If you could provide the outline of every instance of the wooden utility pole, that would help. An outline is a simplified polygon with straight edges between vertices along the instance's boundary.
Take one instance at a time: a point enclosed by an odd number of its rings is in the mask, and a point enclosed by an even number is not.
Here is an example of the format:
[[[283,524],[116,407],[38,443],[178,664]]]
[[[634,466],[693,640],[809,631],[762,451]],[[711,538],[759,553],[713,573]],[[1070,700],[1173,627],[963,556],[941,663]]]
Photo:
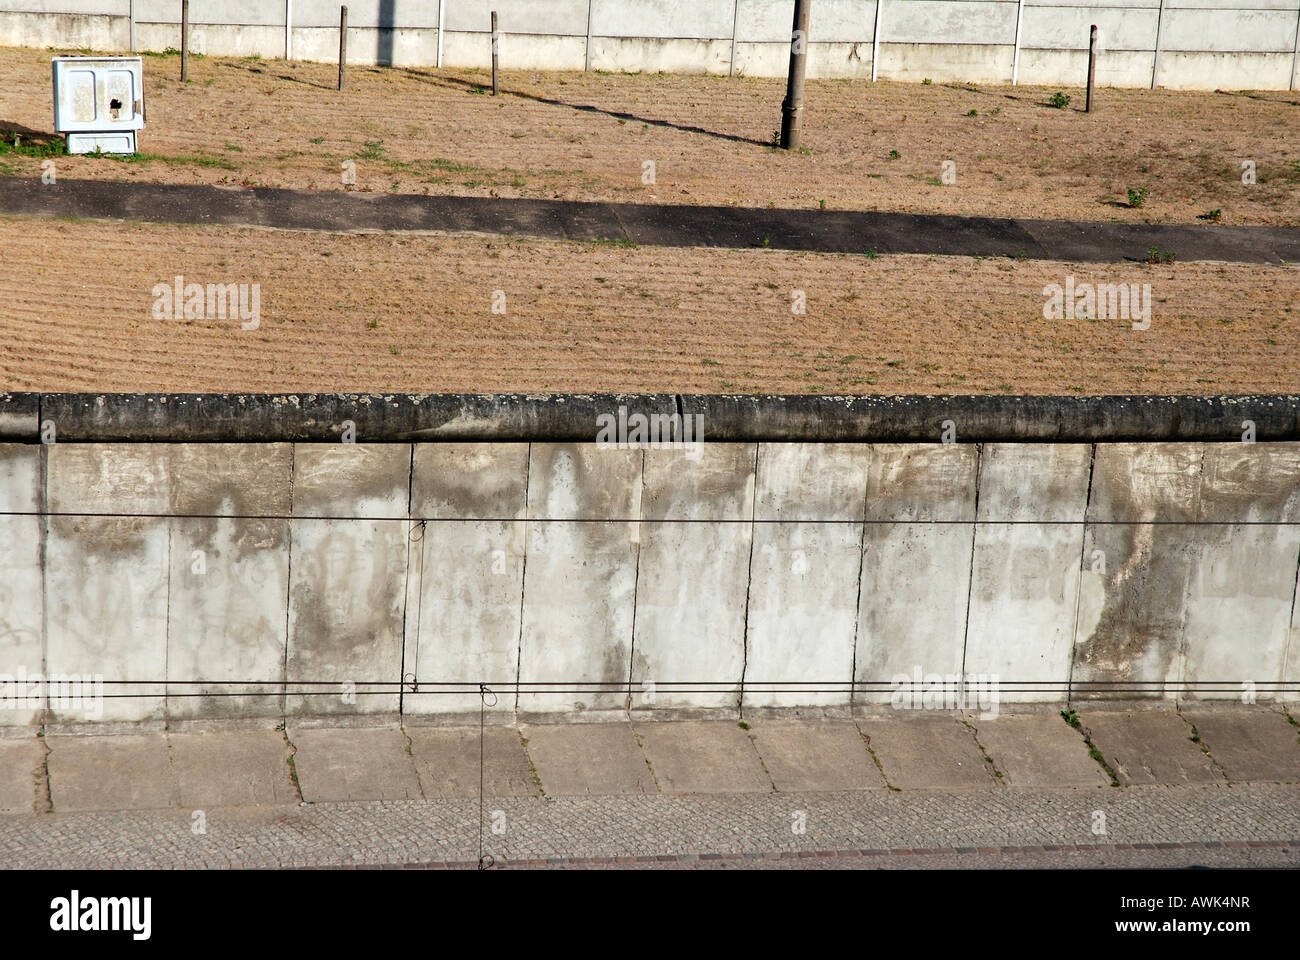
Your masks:
[[[346,77],[347,42],[347,30],[348,8],[345,4],[341,9],[339,40],[338,75],[338,90],[342,91],[345,85]]]
[[[1086,95],[1085,112],[1092,113],[1097,48],[1098,42],[1098,29],[1097,25],[1091,25],[1090,37],[1087,84]]]
[[[783,111],[780,146],[786,149],[796,149],[800,144],[807,53],[810,0],[795,0],[790,62],[786,97],[783,103]]]

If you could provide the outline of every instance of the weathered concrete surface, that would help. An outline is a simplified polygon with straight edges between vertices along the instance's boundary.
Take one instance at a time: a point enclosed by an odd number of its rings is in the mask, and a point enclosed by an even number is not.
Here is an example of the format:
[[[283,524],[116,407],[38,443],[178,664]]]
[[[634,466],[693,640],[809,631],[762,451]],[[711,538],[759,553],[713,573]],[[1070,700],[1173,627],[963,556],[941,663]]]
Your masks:
[[[652,448],[645,451],[641,516],[644,521],[751,521],[755,515],[755,470],[757,451],[756,444],[710,442],[692,450],[676,448]]]
[[[167,739],[160,734],[150,735],[77,736],[47,736],[49,783],[52,808],[55,813],[100,810],[127,810],[172,807],[178,804],[178,789],[172,772]]]
[[[215,518],[170,520],[167,651],[168,717],[176,719],[279,716],[282,712],[288,590],[290,521],[283,520]],[[253,688],[265,691],[265,695],[229,695],[250,688],[251,681],[270,684]]]
[[[1080,574],[1080,564],[1092,455],[1088,445],[988,444],[981,454],[978,511],[965,648],[964,673],[997,676],[1005,680],[1042,682],[1042,689],[1007,690],[1018,701],[1061,701],[1072,660]]]
[[[35,810],[38,797],[44,793],[44,761],[45,749],[40,739],[33,736],[0,740],[0,813],[30,813]]]
[[[1164,684],[1177,685],[1184,677],[1182,643],[1188,584],[1198,552],[1192,528],[1183,525],[1197,520],[1204,444],[1132,444],[1099,444],[1096,448],[1084,551],[1073,679],[1077,683],[1129,683],[1137,681],[1152,685],[1150,695],[1159,696]],[[1129,699],[1146,691],[1126,690],[1101,695]],[[1076,699],[1093,696],[1085,689],[1074,689]]]
[[[825,721],[787,721],[762,719],[753,721],[750,733],[767,773],[778,791],[826,791],[884,789],[885,783],[870,757],[857,726],[851,722]]]
[[[872,447],[868,483],[861,582],[858,602],[855,680],[861,683],[888,684],[898,675],[957,675],[962,669],[976,504],[977,451],[969,446],[950,444],[877,444]],[[888,688],[855,692],[855,703],[889,703]]]
[[[412,449],[410,444],[360,443],[295,444],[293,451],[293,516],[298,517],[320,517],[381,519],[404,518],[408,515]]]
[[[395,520],[298,520],[293,525],[289,596],[289,626],[286,681],[318,684],[309,689],[330,692],[316,695],[290,694],[285,698],[287,715],[368,713],[398,710],[398,694],[363,694],[365,682],[395,683],[401,678],[403,611],[408,552],[407,522]]]
[[[1175,785],[1189,783],[1221,782],[1223,777],[1212,761],[1191,738],[1191,727],[1171,708],[1117,710],[1099,709],[1084,709],[1080,716],[1082,729],[1109,763],[1121,784],[1154,784]]]
[[[413,759],[408,750],[408,742],[400,727],[378,727],[332,728],[289,727],[288,738],[295,748],[294,765],[303,799],[307,802],[416,799],[422,796]]]
[[[764,443],[758,446],[757,486],[755,520],[760,521],[861,521],[863,514],[870,446],[859,444],[787,443],[778,444]]]
[[[169,445],[134,443],[106,443],[72,444],[58,442],[47,445],[48,471],[46,486],[49,512],[56,514],[106,514],[126,516],[167,515],[172,502],[170,468],[173,448]]]
[[[851,699],[844,679],[852,676],[863,530],[859,522],[798,523],[756,524],[750,571],[744,695],[745,706],[805,706],[818,709],[847,708]],[[835,692],[824,692],[798,684],[835,684]]]
[[[140,685],[104,687],[105,695],[127,693],[137,695],[127,699],[107,699],[100,704],[75,703],[52,713],[56,722],[80,723],[89,720],[127,721],[157,719],[163,717],[166,668],[169,521],[165,519],[48,517],[46,523],[45,619],[46,629],[46,673],[50,676],[101,676],[107,681],[139,681]]]
[[[951,716],[926,716],[914,711],[898,718],[871,717],[858,720],[858,726],[865,735],[888,783],[901,789],[958,789],[996,786],[996,780],[969,730]]]
[[[297,803],[300,796],[291,779],[288,758],[291,752],[282,733],[274,730],[203,732],[201,733],[168,733],[172,774],[177,785],[178,802],[181,806],[199,809],[224,806]]]
[[[552,796],[627,794],[652,794],[658,792],[655,780],[630,725],[623,723],[560,724],[535,724],[522,727],[529,754],[546,794]]]
[[[764,770],[757,751],[746,732],[730,721],[689,721],[685,722],[640,722],[633,726],[661,791],[666,794],[772,792],[773,783]]]
[[[641,513],[642,466],[644,450],[598,447],[595,443],[531,444],[528,480],[528,516],[534,520],[638,520]],[[598,428],[592,423],[593,435]]]
[[[526,509],[529,472],[529,445],[525,443],[439,443],[415,445],[411,489],[411,517],[426,519],[490,520],[521,519]]]
[[[404,729],[409,740],[422,793],[426,798],[443,797],[478,797],[480,788],[480,727],[437,727],[408,725]],[[484,726],[482,733],[482,788],[486,796],[509,797],[537,796],[538,789],[518,732],[514,726]]]
[[[551,684],[552,693],[520,693],[517,706],[521,714],[625,709],[627,691],[609,692],[610,687],[590,684],[626,685],[629,679],[639,530],[637,522],[529,522],[519,674],[521,683]]]
[[[405,646],[405,670],[419,685],[418,692],[408,687],[402,703],[404,715],[478,713],[481,700],[476,686],[457,688],[451,684],[486,682],[497,695],[495,705],[487,706],[490,714],[509,714],[514,708],[515,693],[505,688],[517,678],[527,523],[521,520],[441,520],[413,530],[407,582]]]
[[[1016,715],[1002,714],[994,718],[976,718],[971,721],[977,741],[992,759],[1008,785],[1017,787],[1108,786],[1110,782],[1103,769],[1090,755],[1082,736],[1054,711],[1049,713]]]
[[[29,677],[44,673],[44,621],[42,604],[41,519],[35,515],[40,506],[40,447],[4,443],[0,448],[0,512],[25,515],[0,516],[0,697],[11,694],[17,697],[27,692],[16,687],[20,674]],[[21,709],[16,700],[8,703],[0,701],[0,727],[28,725],[39,717],[39,702]],[[13,688],[6,687],[7,681],[16,684]]]
[[[1269,780],[1293,781],[1300,780],[1300,728],[1289,724],[1282,712],[1263,705],[1253,710],[1243,710],[1238,707],[1208,706],[1183,707],[1180,712],[1183,718],[1195,727],[1197,733],[1230,781]]]
[[[636,591],[635,638],[632,646],[630,707],[634,712],[670,709],[740,709],[740,681],[745,671],[745,603],[750,561],[752,528],[749,522],[714,523],[665,522],[643,523]],[[665,684],[698,684],[690,692],[674,693]]]

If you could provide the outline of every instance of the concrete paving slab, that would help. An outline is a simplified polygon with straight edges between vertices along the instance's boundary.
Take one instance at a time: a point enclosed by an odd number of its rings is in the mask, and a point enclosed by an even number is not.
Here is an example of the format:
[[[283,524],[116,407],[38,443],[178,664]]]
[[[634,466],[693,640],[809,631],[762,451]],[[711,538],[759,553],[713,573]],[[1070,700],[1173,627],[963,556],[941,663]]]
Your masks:
[[[545,792],[551,796],[653,794],[659,792],[630,725],[624,723],[554,724],[527,725],[523,727],[529,753]]]
[[[1189,725],[1171,709],[1131,710],[1085,710],[1080,713],[1082,728],[1115,771],[1122,785],[1151,784],[1172,785],[1221,781],[1223,777],[1215,768],[1212,760],[1192,741]]]
[[[42,779],[44,747],[37,737],[33,736],[28,738],[0,740],[0,813],[34,813],[38,789],[38,781]]]
[[[141,809],[175,807],[179,801],[166,738],[156,735],[75,736],[49,736],[45,738],[49,748],[48,765],[53,812],[70,812]]]
[[[304,801],[312,802],[419,799],[421,794],[412,756],[407,751],[407,741],[401,729],[393,727],[351,728],[292,728],[288,730],[289,739],[297,749],[294,759],[297,776]]]
[[[480,727],[429,727],[407,726],[404,731],[410,740],[417,774],[425,797],[477,797],[480,789]],[[483,791],[486,796],[532,797],[539,793],[518,732],[513,726],[486,726],[483,731]]]
[[[902,718],[863,718],[858,724],[880,763],[888,784],[903,789],[958,789],[996,786],[996,780],[982,756],[971,732],[952,716],[924,716],[912,714]]]
[[[634,728],[662,792],[667,794],[772,792],[772,780],[764,770],[757,751],[745,731],[732,721],[686,721],[682,722],[646,722],[634,724]]]
[[[1192,724],[1215,760],[1231,781],[1255,780],[1300,781],[1300,729],[1290,724],[1281,712],[1268,707],[1238,708],[1182,708],[1181,715]]]
[[[869,754],[856,725],[851,722],[825,721],[770,721],[758,720],[753,723],[750,734],[767,771],[778,791],[841,791],[885,788],[885,783]]]
[[[1107,786],[1110,782],[1103,769],[1091,756],[1081,734],[1054,712],[1046,713],[1008,715],[972,720],[978,741],[994,761],[994,765],[1010,786],[1052,788],[1074,786]]]
[[[230,731],[168,735],[173,773],[177,781],[179,801],[182,806],[196,808],[260,804],[286,804],[299,802],[298,790],[293,785],[288,759],[291,752],[281,732],[274,730]]]

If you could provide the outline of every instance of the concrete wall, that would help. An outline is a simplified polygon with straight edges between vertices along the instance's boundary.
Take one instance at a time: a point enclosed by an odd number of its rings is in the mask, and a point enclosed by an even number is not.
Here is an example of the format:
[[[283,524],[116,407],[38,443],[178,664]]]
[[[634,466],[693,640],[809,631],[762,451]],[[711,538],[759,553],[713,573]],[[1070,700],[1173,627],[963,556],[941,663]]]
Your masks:
[[[1019,83],[1078,86],[1084,81],[1090,24],[1100,26],[1105,50],[1096,75],[1100,84],[1133,87],[1294,89],[1300,79],[1297,55],[1298,0],[878,0],[834,0],[815,0],[809,28],[809,73],[815,77],[870,77],[874,66],[881,79],[1007,83],[1015,72],[1018,22]],[[349,55],[354,62],[425,66],[438,62],[440,12],[444,66],[488,66],[489,11],[499,12],[502,64],[508,69],[698,72],[779,77],[787,71],[793,0],[451,0],[353,0],[349,5]],[[138,50],[179,47],[180,0],[0,0],[0,44],[130,50],[133,20]],[[194,50],[215,55],[279,57],[331,60],[337,56],[338,0],[292,0],[291,30],[286,31],[286,0],[191,0]]]
[[[591,443],[431,443],[427,444],[0,444],[0,674],[101,674],[109,684],[102,720],[131,722],[402,713],[432,718],[478,711],[480,681],[496,690],[495,714],[566,715],[792,707],[836,711],[888,701],[895,676],[998,676],[1002,702],[1134,697],[1239,699],[1247,680],[1268,700],[1279,683],[1299,684],[1296,591],[1300,572],[1300,443],[905,444],[713,443],[690,449],[602,449]],[[37,723],[39,710],[0,710],[0,726]],[[51,721],[84,719],[55,708]]]

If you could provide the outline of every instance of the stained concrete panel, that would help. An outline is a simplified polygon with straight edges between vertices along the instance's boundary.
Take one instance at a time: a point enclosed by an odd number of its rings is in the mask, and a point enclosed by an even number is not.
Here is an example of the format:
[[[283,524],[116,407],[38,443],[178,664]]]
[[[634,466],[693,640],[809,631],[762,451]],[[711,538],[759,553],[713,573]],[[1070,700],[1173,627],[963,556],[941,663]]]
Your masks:
[[[410,444],[303,443],[293,445],[293,513],[294,517],[374,518],[403,518],[407,516],[412,452]]]
[[[109,810],[127,810],[175,807],[180,799],[172,771],[166,737],[155,735],[70,736],[46,736],[49,753],[47,759],[52,810],[57,813]]]
[[[165,515],[170,512],[172,446],[166,444],[116,443],[63,444],[57,442],[46,447],[48,459],[47,493],[50,512],[57,514],[93,513],[128,516]]]
[[[658,793],[657,788],[631,726],[623,723],[535,724],[523,728],[529,754],[546,794],[550,796],[614,795],[641,795]]]
[[[643,451],[639,449],[622,449],[598,446],[594,443],[546,443],[532,445],[528,481],[528,516],[535,520],[634,520],[640,517]]]
[[[855,681],[873,686],[855,691],[854,703],[890,703],[893,680],[900,675],[961,674],[971,571],[973,525],[949,523],[869,523],[865,526],[863,564],[859,605]]]
[[[40,689],[20,685],[44,673],[44,620],[42,600],[41,538],[42,520],[34,515],[22,516],[0,516],[0,726],[23,726],[38,721],[43,700]],[[0,494],[7,497],[6,504],[21,504],[25,498],[15,497],[12,490]],[[6,702],[3,697],[15,698]],[[5,459],[0,459],[1,470]]]
[[[468,798],[478,796],[480,788],[480,749],[482,749],[482,789],[485,796],[537,796],[538,789],[518,731],[512,726],[484,726],[480,748],[480,727],[434,727],[406,726],[405,732],[411,743],[412,752],[423,795],[427,798],[444,797]]]
[[[35,809],[38,795],[43,794],[44,782],[44,759],[45,749],[40,739],[33,736],[19,739],[0,739],[0,814],[15,813],[31,814]]]
[[[292,781],[288,760],[290,750],[281,732],[274,730],[230,731],[168,735],[172,770],[177,786],[179,805],[197,809],[242,805],[287,804],[299,802],[299,793]]]
[[[880,764],[887,783],[901,789],[952,789],[994,787],[997,781],[983,757],[971,732],[952,716],[933,716],[910,712],[901,718],[863,718],[858,724]]]
[[[53,711],[55,721],[78,722],[97,719],[123,721],[163,718],[166,669],[169,523],[166,519],[49,517],[47,523],[45,615],[47,635],[46,671],[48,676],[101,676],[106,681],[145,682],[135,686],[105,685],[104,694],[132,694],[127,698],[75,703]]]
[[[1187,522],[1197,519],[1201,485],[1201,466],[1205,456],[1205,445],[1198,443],[1100,443],[1095,446],[1092,485],[1087,513],[1087,521],[1142,523],[1154,521]]]
[[[40,459],[43,447],[29,444],[0,444],[0,511],[16,513],[20,512],[35,513],[40,509]]]
[[[782,443],[762,443],[758,449],[756,519],[760,521],[858,521],[862,519],[870,446],[862,444]]]
[[[635,522],[529,522],[524,588],[523,627],[519,671],[521,684],[550,684],[555,693],[521,693],[517,705],[521,713],[623,709],[627,701],[626,689],[608,693],[610,684],[625,685],[629,679],[639,528]]]
[[[1080,576],[1080,557],[1083,540],[1083,524],[992,523],[977,526],[963,672],[999,678],[1002,700],[1024,702],[1065,700],[1071,669]]]
[[[398,683],[401,678],[404,597],[408,549],[407,522],[372,520],[300,520],[293,522],[289,594],[289,624],[286,680],[291,688],[298,682],[324,683],[308,689],[329,692],[304,697],[301,693],[286,696],[286,714],[343,714],[397,711],[397,693],[363,694],[366,682]]]
[[[1189,578],[1184,631],[1184,680],[1213,685],[1189,690],[1189,698],[1241,701],[1247,680],[1258,684],[1257,699],[1269,700],[1278,695],[1266,688],[1284,679],[1297,565],[1300,555],[1300,529],[1294,526],[1236,524],[1196,528],[1200,549]]]
[[[758,753],[746,732],[730,721],[694,721],[690,722],[641,722],[633,725],[662,794],[719,793],[767,793],[773,790],[773,783],[764,770]]]
[[[585,36],[588,16],[588,0],[551,0],[543,5],[531,0],[459,0],[454,3],[449,3],[445,13],[445,28],[449,31],[475,31],[486,32],[490,30],[490,12],[495,9],[498,13],[500,30],[507,33],[555,34]]]
[[[976,511],[976,487],[979,458],[978,450],[971,445],[958,443],[935,444],[876,444],[871,446],[867,484],[865,519],[869,521],[911,522],[916,521],[974,521]],[[936,436],[941,431],[936,423]],[[958,436],[962,425],[957,424]]]
[[[1130,699],[1176,693],[1183,676],[1183,641],[1189,581],[1201,553],[1189,526],[1182,524],[1122,523],[1118,524],[1090,524],[1085,531],[1072,682],[1073,699]]]
[[[694,0],[591,0],[590,31],[593,36],[644,38],[719,38],[732,36],[733,10],[726,4],[702,4]]]
[[[526,530],[525,521],[430,521],[411,544],[406,611],[406,671],[419,685],[408,689],[403,701],[404,715],[478,713],[481,704],[477,686],[456,687],[460,684],[487,683],[496,697],[488,697],[488,713],[496,715],[513,711],[515,696],[510,686],[517,678]]]
[[[265,517],[286,517],[290,515],[293,462],[293,446],[288,443],[233,443],[229,444],[189,444],[163,445],[169,452],[167,467],[170,483],[169,512],[183,515]]]
[[[1084,709],[1080,716],[1083,730],[1110,765],[1122,785],[1141,784],[1179,785],[1194,783],[1223,782],[1211,759],[1191,739],[1191,727],[1171,708],[1133,710]]]
[[[1197,520],[1220,523],[1228,522],[1259,523],[1300,521],[1300,442],[1248,443],[1204,443],[1199,492]]]
[[[858,608],[858,584],[862,558],[862,525],[857,523],[768,523],[755,526],[750,578],[746,646],[744,701],[746,706],[806,706],[830,708],[846,707],[850,699],[847,687],[853,672],[853,658]],[[792,684],[833,684],[836,692],[819,692],[804,686],[801,692],[773,692],[792,689]]]
[[[756,445],[741,443],[710,443],[699,447],[696,451],[677,448],[648,449],[645,453],[644,478],[641,506],[643,520],[726,521],[751,520],[754,516]]]
[[[635,638],[632,650],[632,710],[739,708],[740,685],[745,665],[745,605],[751,550],[751,525],[747,522],[719,523],[665,523],[643,523],[636,594]],[[672,686],[688,685],[692,692],[671,693]]]
[[[1091,756],[1082,736],[1055,712],[1039,714],[1012,715],[1006,714],[974,721],[978,743],[983,746],[1008,785],[1018,787],[1049,789],[1064,787],[1106,787],[1110,782],[1101,766]]]
[[[526,443],[437,443],[415,445],[412,484],[411,514],[413,518],[471,520],[497,520],[522,518],[526,509],[530,446]]]
[[[276,716],[282,712],[289,569],[289,521],[223,518],[171,519],[167,649],[168,717],[175,719]]]
[[[901,43],[959,44],[1010,44],[1014,43],[1018,4],[1007,0],[887,0],[881,16],[881,41]]]
[[[414,763],[403,731],[396,727],[326,728],[299,728],[291,726],[288,731],[289,740],[295,748],[294,767],[304,802],[334,802],[364,800],[396,800],[421,799],[421,793]]]
[[[778,791],[787,792],[884,789],[885,783],[873,762],[856,725],[852,722],[756,720],[749,731],[765,768]]]
[[[1085,444],[992,443],[984,445],[980,461],[979,480],[978,521],[985,522],[1083,523],[1087,506],[1092,462],[1091,446]]]
[[[1294,782],[1300,780],[1300,729],[1290,724],[1282,713],[1269,707],[1246,708],[1221,706],[1185,707],[1179,712],[1193,726],[1215,761],[1231,781],[1279,781]]]
[[[810,8],[808,35],[812,42],[829,41],[870,42],[874,28],[875,0],[820,0]],[[738,42],[783,41],[788,50],[792,29],[794,4],[793,0],[738,0],[735,29]]]

